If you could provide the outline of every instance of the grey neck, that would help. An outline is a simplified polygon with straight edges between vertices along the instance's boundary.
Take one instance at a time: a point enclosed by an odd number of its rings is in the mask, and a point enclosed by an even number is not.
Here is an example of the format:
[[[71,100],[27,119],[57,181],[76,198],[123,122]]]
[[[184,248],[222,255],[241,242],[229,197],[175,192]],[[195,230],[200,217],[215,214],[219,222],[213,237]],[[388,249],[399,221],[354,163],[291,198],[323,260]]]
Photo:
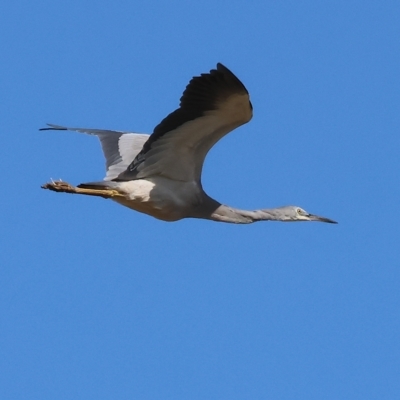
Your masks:
[[[219,205],[211,214],[209,219],[221,222],[233,223],[242,224],[247,224],[259,221],[277,221],[282,220],[276,215],[275,210],[271,209],[264,209],[251,211],[238,209],[223,205]]]
[[[282,220],[277,209],[263,209],[251,211],[238,209],[224,205],[211,198],[203,190],[201,200],[190,210],[190,217],[206,219],[222,222],[241,224],[247,224],[259,221],[278,221]]]

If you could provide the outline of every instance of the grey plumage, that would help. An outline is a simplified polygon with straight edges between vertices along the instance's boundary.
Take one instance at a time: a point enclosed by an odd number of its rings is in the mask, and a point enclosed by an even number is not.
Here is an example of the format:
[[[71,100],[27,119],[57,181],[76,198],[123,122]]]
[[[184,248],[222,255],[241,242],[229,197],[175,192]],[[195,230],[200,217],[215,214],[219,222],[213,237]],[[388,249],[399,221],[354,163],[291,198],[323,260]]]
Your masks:
[[[313,215],[296,206],[289,206],[251,211],[237,209],[223,205],[207,195],[202,188],[201,179],[202,166],[207,153],[218,140],[237,127],[248,122],[252,117],[252,107],[247,90],[237,77],[221,64],[217,64],[217,68],[192,79],[187,86],[181,98],[180,107],[169,115],[156,127],[151,135],[98,129],[70,128],[50,124],[41,130],[71,130],[97,136],[100,140],[105,157],[107,174],[104,181],[80,184],[76,187],[61,181],[48,183],[42,187],[54,191],[105,197],[109,198],[123,205],[165,221],[174,221],[184,218],[200,218],[223,222],[240,223],[250,223],[263,220],[292,221],[315,221],[336,223],[330,219]]]
[[[96,129],[79,128],[65,127],[48,123],[48,127],[39,130],[65,130],[78,132],[96,136],[99,138],[106,161],[106,169],[107,173],[105,179],[107,181],[117,178],[122,172],[126,170],[129,165],[132,161],[142,149],[144,145],[151,135],[147,134],[143,134],[120,131]]]

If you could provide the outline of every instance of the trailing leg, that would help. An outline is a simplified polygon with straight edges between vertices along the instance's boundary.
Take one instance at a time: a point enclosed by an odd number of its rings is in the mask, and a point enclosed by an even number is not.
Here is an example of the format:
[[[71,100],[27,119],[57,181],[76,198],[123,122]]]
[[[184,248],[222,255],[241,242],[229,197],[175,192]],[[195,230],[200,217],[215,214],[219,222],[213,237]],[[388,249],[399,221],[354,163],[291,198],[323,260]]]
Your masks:
[[[107,188],[103,188],[77,187],[73,186],[66,182],[60,180],[58,181],[53,181],[45,184],[41,186],[43,189],[47,189],[52,191],[59,192],[75,194],[81,194],[85,195],[96,196],[106,198],[121,197],[125,197],[125,195],[114,189]]]

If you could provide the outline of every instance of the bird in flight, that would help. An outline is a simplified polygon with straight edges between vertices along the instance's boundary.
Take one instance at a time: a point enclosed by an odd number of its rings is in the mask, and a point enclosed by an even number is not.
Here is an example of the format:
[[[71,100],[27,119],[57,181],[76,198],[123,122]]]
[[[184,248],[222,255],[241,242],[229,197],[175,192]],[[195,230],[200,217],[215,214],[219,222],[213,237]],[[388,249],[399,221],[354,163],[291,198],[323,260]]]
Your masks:
[[[171,113],[158,124],[151,135],[98,129],[72,128],[49,124],[40,130],[70,130],[97,136],[100,140],[106,161],[106,175],[103,181],[83,183],[75,187],[64,181],[51,181],[41,187],[52,191],[103,197],[135,210],[165,221],[175,221],[185,218],[197,218],[230,223],[245,224],[261,221],[317,221],[331,223],[337,223],[331,219],[311,214],[297,206],[287,206],[270,209],[248,210],[237,209],[220,203],[207,195],[202,186],[201,179],[203,163],[208,152],[221,138],[234,129],[250,121],[252,117],[252,107],[248,92],[243,84],[228,68],[218,63],[216,69],[192,78],[181,96],[179,108]]]

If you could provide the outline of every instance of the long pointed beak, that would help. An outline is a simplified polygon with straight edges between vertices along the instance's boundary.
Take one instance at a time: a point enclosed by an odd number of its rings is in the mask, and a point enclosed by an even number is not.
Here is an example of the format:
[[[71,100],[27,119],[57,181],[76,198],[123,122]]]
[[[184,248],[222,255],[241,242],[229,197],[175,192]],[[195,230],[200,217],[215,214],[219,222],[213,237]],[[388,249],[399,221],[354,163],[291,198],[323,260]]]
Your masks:
[[[328,218],[315,215],[311,214],[308,215],[310,221],[316,221],[330,223],[336,224],[339,223],[335,221]]]

